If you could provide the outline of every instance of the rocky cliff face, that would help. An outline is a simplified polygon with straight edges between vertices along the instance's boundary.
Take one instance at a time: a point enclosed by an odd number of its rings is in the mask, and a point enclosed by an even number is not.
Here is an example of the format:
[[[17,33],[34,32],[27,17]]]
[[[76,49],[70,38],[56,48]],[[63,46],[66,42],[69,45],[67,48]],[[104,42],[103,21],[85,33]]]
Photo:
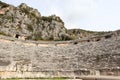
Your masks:
[[[41,16],[37,9],[34,9],[30,7],[23,3],[17,7],[15,7],[11,5],[4,3],[0,1],[0,34],[7,35],[5,36],[10,36],[18,38],[20,37],[24,37],[24,39],[37,40],[63,40],[80,39],[86,37],[92,36],[97,34],[98,35],[103,34],[108,32],[99,32],[87,31],[80,29],[74,29],[68,30],[64,27],[64,23],[59,17],[55,15],[47,16]]]
[[[0,1],[0,33],[5,35],[14,36],[24,36],[28,39],[39,40],[65,40],[70,39],[69,34],[68,36],[65,26],[64,28],[64,23],[60,18],[60,17],[53,15],[47,17],[43,16],[42,17],[40,13],[39,13],[37,9],[34,9],[30,7],[23,3],[17,7],[15,7],[11,5],[4,3]]]

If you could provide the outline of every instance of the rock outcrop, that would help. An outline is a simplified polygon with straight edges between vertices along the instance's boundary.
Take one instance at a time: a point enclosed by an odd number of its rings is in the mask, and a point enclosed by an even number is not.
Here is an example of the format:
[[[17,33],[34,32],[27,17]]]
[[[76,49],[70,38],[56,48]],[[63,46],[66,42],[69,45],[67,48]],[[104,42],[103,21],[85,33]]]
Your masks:
[[[74,29],[68,30],[64,27],[64,23],[59,17],[55,15],[47,16],[41,16],[37,9],[34,9],[28,6],[24,3],[21,4],[17,7],[15,7],[11,5],[4,3],[0,1],[0,34],[1,34],[18,38],[33,40],[64,40],[79,39],[95,35],[99,35],[104,34],[109,32],[101,32],[87,31],[80,29]]]
[[[41,16],[41,15],[38,11],[37,9],[34,9],[30,7],[23,3],[17,7],[15,7],[11,5],[4,3],[0,1],[0,33],[6,35],[10,36],[14,36],[18,35],[20,36],[24,36],[28,39],[37,40],[67,40],[71,39],[69,35],[68,36],[67,31],[65,27],[64,26],[64,22],[60,19],[61,18],[55,15],[47,16],[49,17]]]

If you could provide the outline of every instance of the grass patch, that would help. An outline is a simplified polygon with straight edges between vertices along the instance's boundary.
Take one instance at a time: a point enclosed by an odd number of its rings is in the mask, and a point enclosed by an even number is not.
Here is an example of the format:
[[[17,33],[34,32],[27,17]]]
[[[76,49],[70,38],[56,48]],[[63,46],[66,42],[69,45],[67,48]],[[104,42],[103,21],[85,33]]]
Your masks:
[[[4,80],[21,80],[17,78],[9,78],[7,79],[1,79]]]

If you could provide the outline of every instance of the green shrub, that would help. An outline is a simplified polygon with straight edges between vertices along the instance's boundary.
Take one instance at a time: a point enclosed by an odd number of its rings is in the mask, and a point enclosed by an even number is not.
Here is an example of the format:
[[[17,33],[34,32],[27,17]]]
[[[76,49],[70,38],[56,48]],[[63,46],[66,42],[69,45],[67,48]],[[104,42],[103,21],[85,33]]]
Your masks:
[[[71,40],[73,39],[69,36],[64,34],[61,35],[61,40],[67,41],[65,40]]]
[[[0,35],[8,36],[10,35],[5,34],[7,33],[1,32],[0,31]]]
[[[41,33],[35,33],[34,32],[33,37],[32,39],[38,41],[38,40],[42,40]]]
[[[29,31],[33,31],[33,27],[30,23],[29,25],[28,23],[27,28]]]
[[[0,4],[1,8],[8,7],[9,5],[1,1],[0,0]]]
[[[45,21],[51,22],[52,21],[52,17],[48,17],[42,16],[41,19]]]
[[[29,14],[29,9],[27,8],[22,8],[22,12],[23,12],[27,14]]]

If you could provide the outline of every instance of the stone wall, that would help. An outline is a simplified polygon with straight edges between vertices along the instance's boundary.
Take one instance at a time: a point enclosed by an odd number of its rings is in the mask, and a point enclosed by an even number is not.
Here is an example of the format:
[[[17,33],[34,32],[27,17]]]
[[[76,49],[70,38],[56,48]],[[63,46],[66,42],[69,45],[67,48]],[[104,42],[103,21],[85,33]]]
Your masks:
[[[101,69],[100,71],[100,75],[106,75],[109,76],[107,75],[112,76],[120,76],[120,69],[116,69],[118,68],[114,69]]]
[[[68,78],[79,77],[78,75],[79,74],[73,71],[56,71],[52,70],[54,71],[48,71],[34,72],[24,72],[22,73],[14,71],[9,71],[11,72],[7,71],[1,71],[0,73],[0,77],[3,78],[47,78],[60,77]],[[83,75],[88,75],[89,73],[89,71],[80,71],[82,72],[78,72],[81,73]]]
[[[42,42],[28,41],[24,41],[6,37],[2,37],[0,40],[0,70],[1,78],[18,77],[60,77],[58,76],[65,77],[73,76],[88,75],[98,75],[103,74],[105,73],[96,69],[107,68],[120,67],[119,65],[120,51],[120,38],[112,38],[96,42],[82,43],[78,42],[77,44],[73,44],[74,42],[73,40],[71,44],[71,41],[61,42]],[[105,71],[108,72],[110,71]]]

